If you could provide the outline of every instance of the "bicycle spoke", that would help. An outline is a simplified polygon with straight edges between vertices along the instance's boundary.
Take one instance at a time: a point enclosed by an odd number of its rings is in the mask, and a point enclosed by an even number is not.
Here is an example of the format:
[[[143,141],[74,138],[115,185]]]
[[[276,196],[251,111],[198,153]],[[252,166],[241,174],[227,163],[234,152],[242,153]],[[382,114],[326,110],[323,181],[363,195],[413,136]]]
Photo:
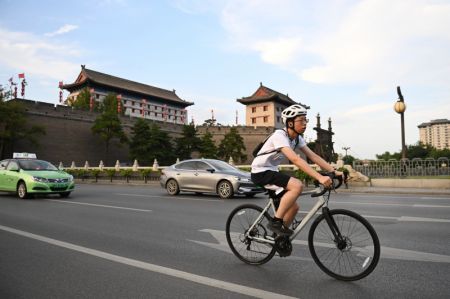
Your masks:
[[[238,207],[231,213],[227,222],[226,234],[227,236],[227,241],[235,255],[246,263],[255,264],[261,264],[266,262],[272,258],[275,253],[273,246],[269,243],[264,243],[263,240],[267,234],[266,224],[268,223],[268,219],[265,214],[257,223],[256,221],[263,211],[260,207],[249,204]],[[258,240],[253,239],[258,237]]]
[[[334,240],[334,237],[324,216],[312,225],[310,233],[310,250],[316,263],[328,274],[336,278],[344,280],[354,280],[359,279],[369,274],[375,267],[379,257],[379,243],[373,230],[365,219],[355,213],[345,210],[335,210],[329,214],[334,220],[343,240]]]

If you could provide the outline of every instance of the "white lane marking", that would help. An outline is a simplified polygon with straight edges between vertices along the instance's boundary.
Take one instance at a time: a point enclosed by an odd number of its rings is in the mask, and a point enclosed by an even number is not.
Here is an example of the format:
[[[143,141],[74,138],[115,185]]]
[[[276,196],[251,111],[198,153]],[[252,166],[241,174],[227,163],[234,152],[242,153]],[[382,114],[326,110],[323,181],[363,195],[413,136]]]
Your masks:
[[[115,262],[138,268],[182,279],[228,291],[258,298],[271,298],[269,299],[281,298],[290,299],[296,297],[284,296],[284,295],[232,283],[194,274],[187,272],[165,267],[111,254],[101,251],[46,237],[23,231],[0,225],[0,229],[12,233],[61,247],[101,258]]]
[[[441,199],[450,200],[450,197],[422,197],[419,199],[432,200],[439,200]]]
[[[430,208],[450,208],[450,206],[446,205],[434,205],[418,204],[414,204],[413,207],[417,207]]]
[[[381,246],[381,257],[383,258],[401,260],[405,260],[425,262],[450,263],[450,256],[446,255],[423,252],[389,247]],[[219,244],[223,244],[226,240],[225,232],[223,231],[208,229],[202,229],[201,232],[209,233],[217,240]],[[295,239],[291,243],[305,246],[309,246],[307,240],[299,240]],[[333,248],[335,247],[329,243],[319,243],[319,246]],[[215,248],[210,246],[208,247]]]
[[[412,207],[412,205],[411,204],[407,204],[389,203],[385,203],[367,202],[354,202],[333,200],[333,204],[352,204],[369,205],[382,205],[393,206],[397,206]]]
[[[76,202],[64,200],[58,200],[48,199],[48,201],[51,201],[65,203],[74,204],[91,206],[102,207],[117,209],[130,210],[135,211],[146,212],[150,212],[153,210],[141,209],[132,208],[117,206],[105,205],[88,203]]]
[[[393,220],[407,222],[431,222],[446,223],[450,223],[450,219],[433,218],[417,217],[403,216],[397,217],[391,216],[387,216],[367,215],[360,215],[366,218],[385,219],[389,220]],[[300,211],[297,213],[306,214],[310,211]],[[317,212],[317,214],[321,214],[321,212]]]
[[[333,204],[351,204],[368,205],[372,205],[376,206],[377,205],[396,206],[412,207],[429,208],[450,208],[450,205],[437,205],[417,204],[406,204],[390,203],[386,203],[366,202],[358,202],[338,201],[333,201]]]
[[[407,199],[414,199],[418,197],[408,196],[400,196],[392,194],[384,195],[370,194],[372,195],[361,194],[357,194],[359,195],[348,195],[348,197],[352,197],[363,198],[367,197],[370,198],[386,198],[384,197],[392,198]],[[342,194],[344,193],[339,193]]]
[[[401,216],[399,219],[399,221],[412,222],[435,222],[450,223],[450,220],[448,219],[431,218],[417,217]]]
[[[222,202],[224,202],[218,199],[204,199],[187,197],[175,196],[162,196],[152,195],[134,194],[128,194],[116,193],[116,195],[125,196],[144,197],[158,198],[169,199],[183,199],[197,201],[205,201]]]

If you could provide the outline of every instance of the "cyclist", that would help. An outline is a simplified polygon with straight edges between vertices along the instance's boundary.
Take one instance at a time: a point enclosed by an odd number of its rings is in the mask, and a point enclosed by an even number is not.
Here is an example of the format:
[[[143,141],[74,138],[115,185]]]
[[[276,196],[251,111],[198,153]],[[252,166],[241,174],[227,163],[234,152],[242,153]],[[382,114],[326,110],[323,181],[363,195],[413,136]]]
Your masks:
[[[298,104],[294,104],[282,111],[282,121],[286,125],[285,129],[276,130],[266,141],[251,164],[251,178],[254,183],[262,186],[270,184],[285,188],[285,192],[281,198],[279,206],[274,217],[267,227],[278,235],[291,235],[293,232],[289,227],[298,211],[299,207],[296,201],[304,188],[300,180],[278,171],[278,167],[286,158],[300,169],[326,187],[330,187],[332,182],[330,177],[322,175],[316,171],[304,160],[295,153],[295,148],[298,144],[299,149],[313,162],[319,166],[322,170],[329,172],[334,172],[339,176],[343,174],[336,170],[328,163],[308,147],[302,135],[305,131],[308,122],[306,109],[302,106]]]

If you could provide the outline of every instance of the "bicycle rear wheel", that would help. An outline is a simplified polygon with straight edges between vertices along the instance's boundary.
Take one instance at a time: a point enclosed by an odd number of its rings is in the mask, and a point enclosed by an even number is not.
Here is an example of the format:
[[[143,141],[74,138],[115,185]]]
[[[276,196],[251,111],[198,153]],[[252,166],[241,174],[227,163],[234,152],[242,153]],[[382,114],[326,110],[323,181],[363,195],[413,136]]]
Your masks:
[[[334,237],[326,220],[323,214],[318,217],[311,226],[308,239],[310,252],[317,265],[327,274],[337,279],[347,281],[352,281],[362,279],[371,273],[375,268],[379,260],[380,252],[380,246],[378,237],[375,231],[369,222],[364,218],[358,214],[351,211],[340,209],[330,210],[330,215],[335,222],[344,240],[340,245],[335,242]]]
[[[257,219],[263,210],[261,207],[251,204],[244,204],[234,209],[229,216],[226,225],[226,235],[227,241],[232,251],[238,258],[246,263],[254,265],[260,265],[269,261],[274,255],[276,251],[272,244],[262,241],[252,239],[252,237],[266,239],[272,235],[271,231],[266,228],[270,217],[266,212],[260,221],[254,227],[247,237],[244,236],[249,230],[252,225]]]

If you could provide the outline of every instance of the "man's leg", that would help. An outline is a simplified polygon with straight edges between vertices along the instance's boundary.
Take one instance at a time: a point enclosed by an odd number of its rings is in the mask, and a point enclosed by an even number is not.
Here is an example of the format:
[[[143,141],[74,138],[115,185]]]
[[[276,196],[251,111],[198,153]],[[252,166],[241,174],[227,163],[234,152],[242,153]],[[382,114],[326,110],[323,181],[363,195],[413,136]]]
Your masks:
[[[286,227],[289,227],[293,221],[297,214],[299,209],[299,205],[296,203],[294,203],[294,204],[287,212],[284,216],[283,219],[283,221]]]
[[[295,213],[292,218],[292,210],[289,214],[288,212],[291,208],[295,204],[297,199],[300,195],[302,191],[303,187],[302,183],[298,179],[291,177],[285,189],[287,190],[280,200],[280,204],[275,215],[276,218],[283,219],[286,224],[290,224],[295,216]]]

